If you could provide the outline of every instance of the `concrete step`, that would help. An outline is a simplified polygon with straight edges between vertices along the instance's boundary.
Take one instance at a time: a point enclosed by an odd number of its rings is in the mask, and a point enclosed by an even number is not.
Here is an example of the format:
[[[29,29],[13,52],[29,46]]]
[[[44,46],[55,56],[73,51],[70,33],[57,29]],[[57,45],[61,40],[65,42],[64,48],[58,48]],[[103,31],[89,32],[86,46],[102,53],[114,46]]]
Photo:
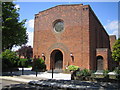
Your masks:
[[[55,69],[54,68],[53,73],[62,73],[64,71],[61,69]],[[51,73],[52,73],[52,70],[50,70],[46,72]]]

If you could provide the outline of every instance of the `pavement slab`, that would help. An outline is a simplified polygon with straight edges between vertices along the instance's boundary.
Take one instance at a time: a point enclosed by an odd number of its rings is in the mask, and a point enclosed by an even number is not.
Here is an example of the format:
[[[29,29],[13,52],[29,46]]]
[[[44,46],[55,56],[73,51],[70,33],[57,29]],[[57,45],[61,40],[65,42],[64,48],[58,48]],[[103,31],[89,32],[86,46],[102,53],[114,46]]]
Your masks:
[[[22,75],[22,68],[19,68],[19,71],[12,72],[12,77],[10,72],[3,72],[3,76],[0,76],[0,79],[12,80],[13,81],[23,82],[27,83],[31,81],[43,80],[47,79],[51,79],[62,80],[60,79],[65,80],[70,80],[71,78],[71,74],[58,73],[54,73],[53,75],[53,79],[52,77],[52,73],[44,72],[37,72],[37,76],[36,77],[36,72],[34,71],[30,71],[33,69],[31,68],[24,68],[24,75]]]

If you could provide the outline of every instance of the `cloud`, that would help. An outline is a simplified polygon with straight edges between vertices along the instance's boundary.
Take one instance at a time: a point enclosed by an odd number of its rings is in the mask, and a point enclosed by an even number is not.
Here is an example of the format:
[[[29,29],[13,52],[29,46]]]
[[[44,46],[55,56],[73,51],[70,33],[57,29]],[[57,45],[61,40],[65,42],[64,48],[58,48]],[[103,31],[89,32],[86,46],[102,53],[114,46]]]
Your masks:
[[[28,40],[28,41],[26,45],[28,46],[32,46],[33,48],[33,40],[34,28],[34,19],[32,19],[28,20],[25,24],[25,25],[27,28]],[[15,46],[11,49],[14,51],[18,50],[20,47],[21,46],[16,46],[15,48]],[[18,7],[17,5],[16,7]]]
[[[21,5],[17,4],[15,6],[16,9],[20,8],[20,6]]]
[[[34,25],[34,19],[31,19],[27,21],[25,25],[26,25],[27,29],[28,37],[28,41],[27,45],[29,45],[33,47],[33,37]]]
[[[27,29],[28,28],[33,29],[34,27],[34,19],[30,19],[30,20],[26,22]]]
[[[33,48],[33,33],[35,32],[31,32],[27,31],[28,35],[28,44],[27,42],[26,46],[32,46]],[[19,49],[20,48],[22,47],[19,46],[13,46],[12,51],[15,51]]]
[[[115,31],[111,34],[114,35],[118,35],[118,31]]]
[[[16,51],[21,47],[19,46],[13,46],[12,49],[12,51]]]
[[[33,32],[31,32],[27,31],[28,35],[28,41],[27,45],[34,47],[33,46]]]
[[[110,31],[118,30],[118,21],[112,21],[108,23],[105,27],[107,30],[112,30]]]
[[[108,34],[112,35],[116,35],[118,38],[118,21],[114,20],[113,21],[109,21],[107,25],[104,26],[108,33]]]

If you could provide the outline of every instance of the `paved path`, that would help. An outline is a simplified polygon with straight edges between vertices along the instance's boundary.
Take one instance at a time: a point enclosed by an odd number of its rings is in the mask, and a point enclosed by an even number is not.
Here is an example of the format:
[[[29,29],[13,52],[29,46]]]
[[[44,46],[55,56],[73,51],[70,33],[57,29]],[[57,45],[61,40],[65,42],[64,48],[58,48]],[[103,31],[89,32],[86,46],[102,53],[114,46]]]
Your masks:
[[[7,85],[20,84],[22,83],[14,81],[6,80],[2,80],[2,87],[6,86]],[[23,84],[24,84],[24,83],[23,82]]]
[[[7,80],[12,82],[27,83],[31,81],[34,83],[38,83],[40,84],[41,82],[42,80],[48,82],[49,79],[49,82],[51,78],[51,82],[46,84],[48,84],[48,86],[55,83],[56,82],[58,83],[54,85],[58,85],[58,86],[63,84],[64,87],[67,80],[68,81],[69,86],[66,84],[66,86],[71,87],[70,86],[72,87],[70,88],[74,88],[74,86],[73,83],[74,85],[73,81],[69,80],[71,79],[71,74],[55,73],[54,72],[53,79],[52,78],[52,73],[42,72],[38,72],[37,78],[36,76],[36,72],[32,71],[31,72],[31,68],[25,68],[24,75],[20,75],[22,74],[22,70],[20,67],[20,70],[15,72],[13,72],[13,77],[12,75],[11,77],[9,72],[5,73],[3,73],[3,76],[0,76],[0,79]],[[101,84],[97,83],[97,84],[94,82],[95,83],[91,82],[81,82],[82,83],[78,83],[81,84],[82,85],[77,86],[78,84],[75,85],[78,87],[76,88],[86,88],[86,84],[87,84],[88,90],[92,88],[94,88],[95,85],[98,85],[97,89],[98,88],[102,90],[104,87],[108,87],[108,88],[107,90],[111,90],[115,89],[114,90],[118,89],[118,86],[117,85],[112,83],[113,84],[109,83],[111,84],[105,83],[102,84],[100,83]],[[70,82],[71,81],[73,84],[71,84],[69,84]],[[61,82],[60,84],[57,82]],[[30,84],[26,84],[24,85],[28,85]],[[53,81],[56,80],[55,82]],[[75,80],[74,82],[76,82],[77,83]],[[41,81],[39,81],[40,79]],[[77,81],[79,82],[81,81]],[[96,90],[95,88],[94,90]],[[105,90],[107,89],[103,89]],[[114,86],[116,87],[113,87]]]
[[[37,77],[36,76],[36,72],[32,71],[31,72],[31,68],[24,68],[24,75],[22,75],[22,70],[23,69],[19,68],[19,71],[13,72],[13,76],[10,76],[10,73],[8,72],[3,73],[3,76],[0,76],[0,79],[9,80],[11,80],[21,82],[25,82],[26,83],[30,81],[44,80],[47,79],[52,79],[52,73],[42,72],[38,72]],[[53,79],[59,80],[63,79],[61,80],[70,80],[71,78],[71,74],[56,73],[53,74]]]

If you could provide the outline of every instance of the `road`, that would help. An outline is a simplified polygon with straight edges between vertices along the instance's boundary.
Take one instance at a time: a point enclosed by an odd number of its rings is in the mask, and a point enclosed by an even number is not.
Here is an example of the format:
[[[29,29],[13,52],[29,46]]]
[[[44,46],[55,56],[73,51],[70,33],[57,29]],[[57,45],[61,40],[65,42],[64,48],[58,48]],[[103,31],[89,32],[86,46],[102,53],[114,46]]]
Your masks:
[[[2,87],[3,87],[7,85],[16,84],[20,84],[21,82],[12,81],[6,80],[2,80]],[[0,80],[1,82],[1,78]]]

